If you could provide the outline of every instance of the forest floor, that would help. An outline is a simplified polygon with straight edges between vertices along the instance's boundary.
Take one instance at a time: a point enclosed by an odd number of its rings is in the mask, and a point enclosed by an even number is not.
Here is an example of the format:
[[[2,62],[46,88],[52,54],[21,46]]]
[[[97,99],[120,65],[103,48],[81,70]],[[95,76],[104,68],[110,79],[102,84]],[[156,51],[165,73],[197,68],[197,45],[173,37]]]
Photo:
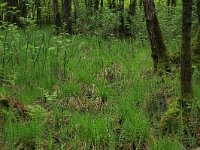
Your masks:
[[[199,146],[199,122],[197,109],[194,108],[191,125],[187,130],[187,137],[184,133],[183,124],[176,124],[178,130],[164,133],[161,128],[161,118],[165,113],[170,103],[175,99],[179,97],[179,72],[177,68],[172,67],[172,74],[160,77],[153,75],[151,55],[151,49],[147,42],[133,42],[128,40],[110,39],[103,39],[99,37],[91,37],[75,35],[71,37],[66,35],[61,35],[57,36],[48,31],[25,32],[13,30],[1,35],[0,50],[1,61],[0,70],[0,149],[4,150],[9,149],[47,149],[51,150],[58,149],[72,150],[83,149],[92,149],[96,150],[111,149],[136,149],[167,150],[191,149]],[[199,72],[195,70],[193,76],[195,99],[196,99],[195,106],[199,106],[200,95]]]

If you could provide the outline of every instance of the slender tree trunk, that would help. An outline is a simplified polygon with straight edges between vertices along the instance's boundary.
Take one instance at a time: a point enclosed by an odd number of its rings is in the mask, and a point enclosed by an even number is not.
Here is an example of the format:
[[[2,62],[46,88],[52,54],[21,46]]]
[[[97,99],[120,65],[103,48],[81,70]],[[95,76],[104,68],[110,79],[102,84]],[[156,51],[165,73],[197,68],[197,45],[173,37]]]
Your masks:
[[[105,1],[101,0],[100,4],[101,8],[102,10],[103,8],[104,2]]]
[[[72,34],[72,0],[64,0],[63,3],[63,11],[64,9],[63,16],[65,24],[65,28],[68,33],[71,34]]]
[[[26,18],[27,16],[28,10],[27,9],[27,5],[26,7],[27,1],[25,0],[21,0],[19,4],[20,14],[20,16]]]
[[[61,20],[59,10],[58,4],[58,0],[53,0],[53,8],[54,18],[54,22],[56,26],[57,35],[59,33],[59,29],[61,26]]]
[[[56,20],[56,17],[59,12],[58,5],[58,0],[53,0],[53,10],[54,16],[54,20]]]
[[[74,6],[74,18],[75,26],[77,24],[78,12],[79,4],[78,0],[74,0],[73,2]]]
[[[99,0],[95,0],[94,9],[94,11],[98,11],[99,9]]]
[[[145,13],[147,29],[148,30],[149,38],[151,43],[152,55],[154,66],[154,72],[156,73],[158,70],[159,68],[159,73],[163,72],[161,71],[170,72],[170,65],[168,52],[164,42],[163,37],[161,31],[156,13],[154,1],[152,0],[143,0],[144,9]]]
[[[40,0],[36,0],[36,7],[37,15],[36,22],[37,24],[41,24],[41,10],[40,6],[41,8]]]
[[[186,100],[193,98],[192,79],[192,67],[191,48],[191,34],[192,16],[192,0],[181,0],[183,1],[183,5],[182,24],[182,40],[181,59],[181,69],[180,74],[181,78],[181,100],[184,102]]]
[[[129,36],[133,35],[132,31],[133,27],[132,29],[133,18],[136,13],[136,0],[130,0],[129,8],[128,12],[127,21],[128,24],[125,25],[126,33],[127,36]]]

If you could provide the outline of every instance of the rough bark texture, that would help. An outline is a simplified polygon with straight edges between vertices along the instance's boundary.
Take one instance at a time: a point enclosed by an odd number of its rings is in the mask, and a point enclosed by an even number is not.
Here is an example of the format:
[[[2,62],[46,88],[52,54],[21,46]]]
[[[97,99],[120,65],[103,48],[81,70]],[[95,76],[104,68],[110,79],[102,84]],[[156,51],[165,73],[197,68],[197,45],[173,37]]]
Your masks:
[[[191,48],[191,33],[192,15],[192,0],[183,0],[183,7],[182,30],[182,40],[181,59],[181,69],[180,73],[181,79],[181,98],[183,101],[189,99],[193,98],[192,79],[192,67]]]
[[[154,64],[154,72],[156,73],[159,68],[159,73],[163,71],[168,72],[170,72],[170,68],[169,57],[167,49],[165,45],[161,31],[157,17],[155,7],[154,1],[152,0],[143,0],[144,9],[145,13],[146,21],[147,28],[151,44],[152,54],[152,56]]]
[[[72,34],[72,0],[64,0],[63,3],[63,9],[64,13],[63,11],[63,16],[65,23],[65,27],[66,31],[70,34]]]

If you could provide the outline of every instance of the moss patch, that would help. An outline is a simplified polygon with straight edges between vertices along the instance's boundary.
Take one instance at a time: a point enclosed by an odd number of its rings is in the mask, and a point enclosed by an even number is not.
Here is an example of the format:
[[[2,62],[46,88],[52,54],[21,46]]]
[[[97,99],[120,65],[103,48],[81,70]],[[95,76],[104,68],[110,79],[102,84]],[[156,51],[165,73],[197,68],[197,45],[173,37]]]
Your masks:
[[[166,134],[164,133],[173,133],[179,131],[180,127],[179,125],[181,125],[181,110],[178,99],[176,99],[170,104],[169,105],[168,109],[162,117],[160,123],[160,128],[162,132],[162,133]]]

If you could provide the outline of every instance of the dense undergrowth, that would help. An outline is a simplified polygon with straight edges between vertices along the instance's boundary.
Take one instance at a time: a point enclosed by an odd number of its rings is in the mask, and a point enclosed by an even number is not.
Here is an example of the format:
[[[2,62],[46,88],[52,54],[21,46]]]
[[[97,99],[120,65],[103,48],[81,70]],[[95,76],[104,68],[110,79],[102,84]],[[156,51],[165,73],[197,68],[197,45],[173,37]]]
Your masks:
[[[189,117],[189,126],[185,127],[181,117],[181,112],[178,116],[169,116],[173,121],[168,125],[163,125],[161,120],[167,109],[179,95],[179,72],[177,68],[172,68],[172,75],[160,77],[153,75],[150,49],[148,43],[140,41],[136,42],[129,40],[116,39],[112,38],[104,39],[98,36],[85,36],[61,34],[57,36],[53,33],[51,28],[43,29],[32,28],[25,30],[16,30],[15,26],[11,26],[2,32],[0,47],[3,51],[0,51],[1,60],[0,71],[0,101],[1,105],[0,114],[0,149],[100,149],[136,149],[167,150],[190,149],[199,146],[200,135],[198,112],[200,103],[199,84],[199,74],[198,70],[193,70],[195,97],[194,105],[190,106],[192,111]],[[170,48],[174,47],[175,40],[171,42],[174,44],[168,43]]]

